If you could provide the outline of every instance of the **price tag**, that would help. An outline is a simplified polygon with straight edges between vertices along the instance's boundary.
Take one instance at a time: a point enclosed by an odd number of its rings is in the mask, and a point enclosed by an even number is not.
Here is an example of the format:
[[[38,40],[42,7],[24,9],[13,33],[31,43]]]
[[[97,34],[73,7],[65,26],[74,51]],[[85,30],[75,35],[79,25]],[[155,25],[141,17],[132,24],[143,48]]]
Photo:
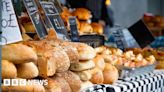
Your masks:
[[[41,5],[46,15],[46,16],[50,23],[54,28],[57,33],[58,38],[65,40],[66,40],[70,39],[68,35],[68,33],[65,27],[63,20],[61,18],[57,9],[52,2],[45,2],[44,1],[40,2]]]
[[[124,42],[124,37],[121,29],[120,29],[113,31],[114,41],[115,41],[118,48],[123,49],[124,49],[124,44],[125,40]]]
[[[155,40],[152,34],[141,19],[139,21],[130,27],[128,29],[137,42],[140,46],[142,48],[146,47],[147,46],[152,42]]]
[[[96,47],[98,47],[104,45],[105,38],[103,37],[105,36],[99,35],[81,35],[80,38],[80,42],[86,43],[87,44],[95,48]]]
[[[79,35],[76,21],[76,17],[69,17],[70,30],[71,34],[71,40],[74,42],[79,42]]]
[[[2,29],[1,27],[2,30],[1,35],[2,33],[1,38],[1,42],[0,44],[3,45],[12,43],[17,42],[22,40],[22,39],[18,23],[15,13],[12,3],[12,1],[10,0],[2,0],[2,12],[1,10],[2,14],[2,17],[0,21],[1,21],[1,25]]]
[[[35,0],[23,0],[23,2],[26,8],[31,20],[33,24],[40,39],[46,38],[44,37],[48,34],[43,21],[42,20],[40,15],[38,11],[38,8],[35,2]]]

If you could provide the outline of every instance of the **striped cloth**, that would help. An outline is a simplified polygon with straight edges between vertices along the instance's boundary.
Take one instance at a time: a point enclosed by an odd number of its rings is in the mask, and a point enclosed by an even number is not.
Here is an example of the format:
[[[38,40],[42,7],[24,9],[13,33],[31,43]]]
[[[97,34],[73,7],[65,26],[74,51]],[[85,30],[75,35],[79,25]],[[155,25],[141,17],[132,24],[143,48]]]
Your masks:
[[[136,79],[132,79],[128,81],[129,80],[123,80],[119,79],[117,82],[112,85],[96,85],[87,89],[81,92],[164,92],[164,70],[155,70],[154,72],[145,74],[140,76],[136,77]]]

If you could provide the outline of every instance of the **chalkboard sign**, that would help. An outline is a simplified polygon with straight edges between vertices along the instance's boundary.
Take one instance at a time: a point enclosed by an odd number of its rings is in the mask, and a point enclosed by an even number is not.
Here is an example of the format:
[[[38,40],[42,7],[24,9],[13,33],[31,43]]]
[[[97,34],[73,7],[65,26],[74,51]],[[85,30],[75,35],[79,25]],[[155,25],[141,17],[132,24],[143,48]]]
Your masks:
[[[105,36],[99,35],[81,35],[80,38],[80,42],[86,43],[87,44],[95,48],[96,47],[98,47],[104,45],[105,38],[103,37]]]
[[[125,40],[123,34],[122,29],[117,29],[119,30],[114,30],[112,33],[114,37],[114,40],[118,48],[123,49],[124,49],[124,44]]]
[[[139,21],[130,27],[128,29],[135,39],[140,46],[142,48],[143,48],[149,45],[149,44],[155,40],[152,34],[141,19]]]
[[[50,23],[54,28],[57,33],[58,38],[61,39],[66,40],[70,39],[68,35],[68,33],[65,27],[63,20],[61,18],[57,9],[52,2],[47,2],[41,1],[40,3],[46,15],[46,16]]]
[[[23,0],[23,2],[26,8],[31,20],[33,24],[40,39],[46,38],[44,37],[48,34],[44,24],[38,11],[38,8],[35,2],[35,0]]]
[[[60,1],[61,0],[50,0],[48,1],[53,2],[59,13],[61,13],[63,11],[62,8]]]
[[[17,42],[22,40],[22,39],[18,23],[15,13],[12,3],[12,1],[10,0],[2,0],[2,1],[1,5],[2,4],[1,8],[2,6],[2,11],[0,12],[2,12],[1,15],[2,13],[1,21],[0,19],[1,24],[0,26],[2,30],[1,35],[2,33],[1,38],[1,42],[0,44],[3,45]]]
[[[76,17],[69,17],[69,23],[70,27],[71,39],[73,42],[79,42],[79,35],[77,26]]]

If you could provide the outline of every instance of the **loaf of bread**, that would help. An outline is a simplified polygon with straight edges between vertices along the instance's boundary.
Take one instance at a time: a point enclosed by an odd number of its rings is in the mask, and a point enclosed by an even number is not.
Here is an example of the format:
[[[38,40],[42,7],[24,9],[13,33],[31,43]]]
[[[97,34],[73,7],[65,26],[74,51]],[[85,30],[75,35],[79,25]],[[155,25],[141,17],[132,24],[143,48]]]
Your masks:
[[[18,76],[19,78],[23,78],[28,79],[37,77],[39,74],[39,72],[37,66],[32,62],[28,62],[30,63],[26,63],[17,65]]]
[[[17,70],[15,66],[12,62],[10,62],[7,60],[2,60],[2,69],[1,67],[2,71],[2,77],[3,79],[12,78],[16,78],[17,76]]]
[[[61,92],[71,92],[71,89],[68,83],[64,78],[56,76],[54,76],[53,79],[58,82],[58,83],[61,88]]]
[[[31,48],[25,45],[21,44],[12,44],[8,45],[2,46],[2,59],[11,61],[12,62],[15,64],[19,64],[29,62],[33,62],[37,60],[37,55],[35,51]]]
[[[87,60],[89,61],[84,61],[77,63],[72,63],[70,67],[70,70],[74,71],[78,71],[76,72],[81,71],[82,71],[93,68],[95,67],[95,63],[91,60]]]
[[[77,8],[76,10],[72,12],[72,15],[75,16],[80,20],[89,20],[92,16],[91,17],[91,12],[88,10],[84,8]]]
[[[56,80],[48,78],[47,81],[48,79],[48,85],[46,85],[44,86],[46,91],[47,92],[62,92],[61,88],[59,84]]]
[[[79,76],[74,73],[70,71],[66,71],[68,72],[58,73],[57,74],[58,77],[62,77],[67,81],[71,88],[72,92],[79,92],[81,88],[81,81],[79,77]]]
[[[99,68],[95,68],[91,70],[92,76],[90,80],[92,83],[97,84],[102,84],[104,82],[104,78],[103,75],[102,70],[99,69]]]

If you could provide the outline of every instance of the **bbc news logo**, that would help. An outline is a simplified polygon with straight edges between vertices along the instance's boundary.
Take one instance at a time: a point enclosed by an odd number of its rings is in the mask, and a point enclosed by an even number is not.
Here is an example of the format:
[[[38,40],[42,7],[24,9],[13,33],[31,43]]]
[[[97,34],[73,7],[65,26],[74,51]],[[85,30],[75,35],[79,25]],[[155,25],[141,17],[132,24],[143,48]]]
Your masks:
[[[44,79],[46,80],[41,80],[35,79],[31,80],[23,79],[3,79],[3,86],[21,86],[34,85],[44,85],[42,86],[48,85],[48,80]]]

